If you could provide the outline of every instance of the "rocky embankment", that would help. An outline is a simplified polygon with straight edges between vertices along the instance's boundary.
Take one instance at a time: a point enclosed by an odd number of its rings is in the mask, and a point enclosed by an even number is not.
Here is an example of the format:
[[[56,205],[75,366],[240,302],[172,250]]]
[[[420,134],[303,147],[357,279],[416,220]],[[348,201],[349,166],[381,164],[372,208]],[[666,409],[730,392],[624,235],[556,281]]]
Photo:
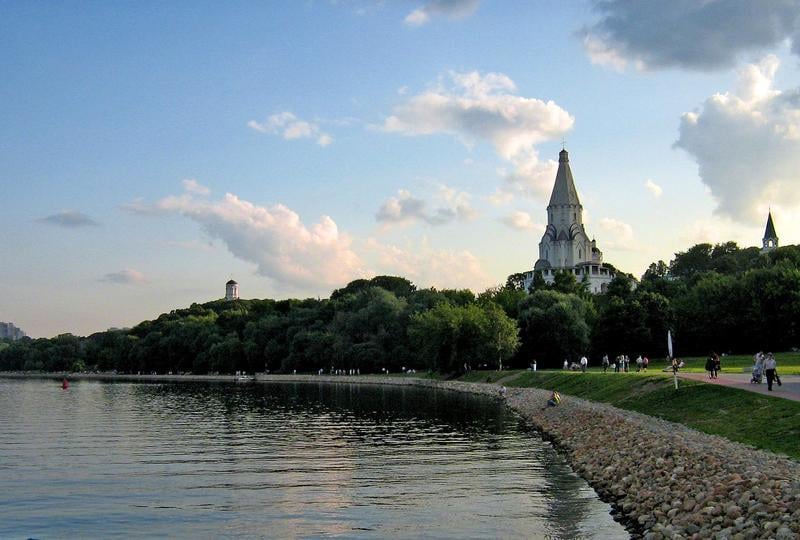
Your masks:
[[[564,395],[559,407],[542,409],[551,393],[545,390],[511,388],[505,398],[507,403],[555,444],[577,472],[587,480],[603,499],[613,504],[617,518],[626,525],[634,538],[656,539],[746,539],[767,538],[781,540],[800,539],[800,463],[663,420]],[[500,398],[497,385],[384,377],[333,377],[332,381],[386,384],[410,384],[489,395]],[[320,381],[317,376],[302,380]]]
[[[732,539],[773,538],[783,540],[800,538],[800,466],[797,462],[655,418],[566,396],[558,407],[541,410],[550,392],[533,389],[511,389],[507,397],[508,404],[554,441],[573,466],[605,500],[613,502],[621,518],[636,537],[648,539],[679,538],[703,539],[707,538]]]

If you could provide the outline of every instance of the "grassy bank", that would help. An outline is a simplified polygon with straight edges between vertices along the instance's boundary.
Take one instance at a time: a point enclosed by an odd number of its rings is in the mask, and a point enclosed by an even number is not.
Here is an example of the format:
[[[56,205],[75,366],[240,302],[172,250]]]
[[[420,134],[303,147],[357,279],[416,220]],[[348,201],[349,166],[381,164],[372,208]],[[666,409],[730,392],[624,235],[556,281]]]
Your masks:
[[[722,372],[739,373],[751,370],[753,365],[753,355],[729,355],[721,358],[721,364]],[[779,373],[788,375],[791,374],[800,374],[800,352],[783,352],[781,353],[775,353]],[[692,357],[683,359],[687,366],[683,370],[689,372],[705,372],[705,367],[706,357]]]
[[[504,383],[510,387],[534,387],[548,389],[594,401],[605,402],[620,408],[639,412],[689,426],[704,432],[718,435],[763,449],[788,455],[796,459],[800,458],[800,402],[762,395],[741,390],[691,381],[681,380],[679,390],[674,390],[672,378],[661,374],[613,374],[546,371],[537,373],[523,372]]]

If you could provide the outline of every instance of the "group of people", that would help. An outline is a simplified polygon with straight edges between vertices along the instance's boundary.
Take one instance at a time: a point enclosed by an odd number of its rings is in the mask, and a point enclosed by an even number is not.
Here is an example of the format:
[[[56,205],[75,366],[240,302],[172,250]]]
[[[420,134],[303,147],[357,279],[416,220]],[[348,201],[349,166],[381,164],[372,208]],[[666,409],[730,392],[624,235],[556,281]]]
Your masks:
[[[614,364],[610,363],[608,355],[603,355],[602,362],[601,362],[604,374],[611,367],[616,373],[623,372],[629,372],[631,361],[629,356],[624,354],[618,355],[615,359]],[[650,362],[648,356],[640,354],[635,361],[637,372],[643,371],[647,371]]]
[[[780,378],[777,372],[777,363],[774,356],[771,352],[765,354],[763,351],[759,351],[754,357],[754,363],[751,382],[760,384],[764,375],[766,375],[768,391],[772,391],[773,387],[773,382],[777,382],[778,386],[782,385]]]
[[[715,352],[711,352],[708,356],[706,361],[705,368],[706,371],[709,372],[709,378],[713,379],[718,378],[718,375],[721,369],[721,360],[719,355]]]

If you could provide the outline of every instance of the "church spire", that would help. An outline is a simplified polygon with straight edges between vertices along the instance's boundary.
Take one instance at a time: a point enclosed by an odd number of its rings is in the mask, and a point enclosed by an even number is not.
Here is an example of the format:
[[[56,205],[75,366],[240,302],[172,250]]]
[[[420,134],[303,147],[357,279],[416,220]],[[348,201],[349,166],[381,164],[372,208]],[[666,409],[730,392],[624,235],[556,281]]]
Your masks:
[[[771,214],[771,210],[768,214],[768,218],[764,235],[762,242],[762,253],[773,250],[778,247],[778,239]]]
[[[580,203],[569,164],[568,152],[563,148],[559,153],[559,164],[556,178],[550,200],[549,206],[574,205],[580,206]]]

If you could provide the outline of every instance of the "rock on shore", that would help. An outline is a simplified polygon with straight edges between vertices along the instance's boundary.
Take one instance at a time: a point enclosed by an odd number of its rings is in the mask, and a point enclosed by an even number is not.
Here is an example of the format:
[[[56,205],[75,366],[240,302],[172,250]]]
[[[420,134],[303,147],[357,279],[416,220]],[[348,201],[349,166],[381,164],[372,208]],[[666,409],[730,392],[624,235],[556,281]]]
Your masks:
[[[511,388],[505,396],[505,402],[553,442],[576,471],[587,480],[603,499],[614,504],[615,518],[625,523],[633,538],[652,539],[714,539],[747,540],[761,538],[784,540],[800,539],[800,463],[716,436],[705,434],[681,425],[606,405],[564,395],[560,406],[543,409],[551,392],[532,388]],[[385,377],[311,377],[304,380],[388,384],[410,384],[500,397],[497,385]]]
[[[800,539],[800,463],[656,418],[566,396],[558,407],[541,410],[550,392],[536,389],[512,389],[507,396],[508,404],[519,412],[532,424],[552,439],[578,473],[588,480],[601,497],[614,503],[635,537],[648,539],[683,538],[753,539],[757,538]]]

